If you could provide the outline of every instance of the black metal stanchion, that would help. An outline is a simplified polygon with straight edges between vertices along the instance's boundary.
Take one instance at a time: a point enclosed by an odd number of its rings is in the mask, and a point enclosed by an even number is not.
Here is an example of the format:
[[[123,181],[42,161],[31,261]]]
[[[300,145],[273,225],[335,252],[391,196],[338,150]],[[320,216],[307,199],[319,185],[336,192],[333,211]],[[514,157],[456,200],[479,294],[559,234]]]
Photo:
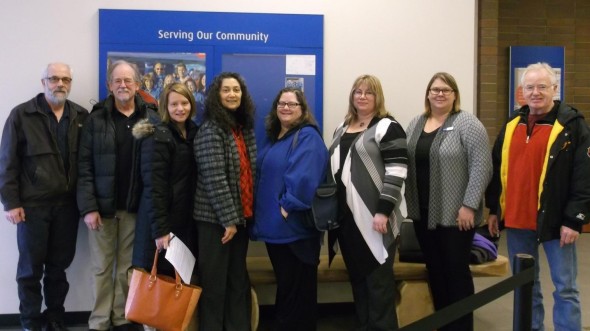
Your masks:
[[[519,311],[519,316],[513,315],[513,331],[530,331],[532,328],[532,297],[534,280],[514,289],[514,299],[513,314]],[[534,268],[535,260],[531,255],[525,254],[516,254],[513,261],[513,271],[515,275],[525,271],[526,269]],[[530,270],[534,273],[534,269]]]

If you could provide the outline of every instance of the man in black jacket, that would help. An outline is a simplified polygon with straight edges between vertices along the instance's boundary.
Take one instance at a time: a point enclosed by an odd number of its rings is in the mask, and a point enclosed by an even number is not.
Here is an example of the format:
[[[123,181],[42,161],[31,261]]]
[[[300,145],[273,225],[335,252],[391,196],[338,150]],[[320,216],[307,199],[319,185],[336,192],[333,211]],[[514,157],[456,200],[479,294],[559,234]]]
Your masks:
[[[21,324],[24,330],[40,330],[46,322],[48,331],[67,330],[63,323],[64,303],[69,287],[65,271],[71,263],[75,254],[79,215],[76,201],[77,159],[79,132],[88,114],[87,110],[67,99],[72,85],[72,69],[65,63],[51,63],[46,67],[41,80],[44,92],[13,109],[5,124],[0,148],[0,199],[6,211],[6,219],[17,226],[17,239],[19,254],[17,277]],[[43,298],[47,308],[42,314],[41,309]],[[43,278],[43,294],[41,282]]]
[[[107,73],[107,79],[110,95],[104,100],[94,106],[82,133],[79,155],[79,177],[77,199],[80,212],[89,231],[90,259],[93,277],[93,306],[89,320],[89,330],[110,330],[122,331],[134,329],[132,324],[125,319],[125,307],[128,289],[128,280],[127,273],[131,266],[137,206],[136,183],[132,169],[137,152],[131,130],[140,119],[145,118],[154,123],[159,122],[156,105],[145,103],[138,94],[141,78],[137,66],[122,60],[112,62]]]
[[[576,242],[584,225],[590,220],[590,178],[588,174],[590,167],[590,130],[581,113],[574,108],[554,99],[557,92],[557,78],[553,69],[546,63],[537,63],[528,66],[522,74],[520,87],[527,103],[505,125],[499,134],[492,153],[494,174],[486,192],[486,203],[490,211],[488,226],[491,235],[498,235],[498,223],[503,220],[505,224],[509,257],[512,262],[516,254],[523,253],[533,256],[536,264],[532,303],[532,330],[544,330],[544,313],[543,298],[539,277],[539,246],[543,247],[555,289],[554,293],[553,322],[555,330],[573,331],[582,329],[579,291],[577,285],[577,261]],[[524,320],[521,324],[522,312],[514,310],[515,325],[527,325]]]

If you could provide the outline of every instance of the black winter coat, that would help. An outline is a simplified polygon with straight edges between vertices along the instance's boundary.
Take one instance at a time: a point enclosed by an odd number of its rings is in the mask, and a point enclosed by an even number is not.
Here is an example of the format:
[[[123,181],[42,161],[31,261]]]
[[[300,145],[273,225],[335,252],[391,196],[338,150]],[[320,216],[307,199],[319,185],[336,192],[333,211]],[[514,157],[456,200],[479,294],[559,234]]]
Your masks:
[[[95,105],[82,131],[82,135],[80,140],[78,169],[79,175],[77,195],[78,206],[82,216],[93,211],[98,211],[102,217],[114,217],[116,210],[116,179],[116,154],[116,132],[112,114],[115,110],[114,97],[111,95],[103,101]],[[136,110],[143,117],[154,123],[160,122],[156,105],[144,102],[142,98],[136,95],[135,100]],[[133,201],[128,201],[127,211],[134,212],[137,208],[137,203]],[[134,146],[133,158],[138,156],[138,147]],[[138,189],[131,182],[130,192]],[[128,197],[135,197],[134,193],[129,193]]]
[[[196,126],[191,120],[187,121],[187,136],[185,140],[174,123],[153,125],[143,120],[134,126],[133,133],[138,142],[141,151],[139,161],[141,191],[137,219],[132,264],[151,271],[156,246],[154,240],[171,232],[187,245],[196,257],[196,235],[194,231],[194,223],[192,219],[192,207],[195,189],[196,175],[196,163],[193,154],[193,143],[197,130]],[[161,257],[158,264],[158,273],[174,275],[174,271],[169,263]]]
[[[0,199],[6,211],[19,207],[49,206],[58,203],[71,202],[75,201],[75,194],[77,175],[77,160],[80,131],[88,115],[88,111],[76,103],[66,100],[66,107],[70,109],[69,116],[68,143],[69,151],[69,173],[66,173],[55,138],[51,133],[48,116],[40,104],[43,93],[14,108],[5,123],[0,151]]]

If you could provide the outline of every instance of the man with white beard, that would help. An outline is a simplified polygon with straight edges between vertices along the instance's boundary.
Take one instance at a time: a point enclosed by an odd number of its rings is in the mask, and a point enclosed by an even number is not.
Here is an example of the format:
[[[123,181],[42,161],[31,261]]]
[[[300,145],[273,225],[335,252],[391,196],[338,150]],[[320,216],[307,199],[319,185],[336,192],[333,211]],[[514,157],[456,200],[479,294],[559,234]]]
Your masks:
[[[41,331],[46,324],[46,331],[67,330],[62,319],[65,312],[64,303],[69,287],[65,271],[71,263],[75,254],[79,215],[76,202],[77,156],[80,130],[89,112],[81,106],[67,99],[71,88],[72,80],[72,70],[69,65],[62,63],[49,63],[43,72],[41,80],[44,91],[28,101],[19,105],[12,110],[5,124],[0,145],[0,200],[4,206],[7,220],[17,226],[17,240],[19,255],[16,280],[18,285],[20,317],[23,330]],[[41,311],[43,299],[46,307],[45,311]]]

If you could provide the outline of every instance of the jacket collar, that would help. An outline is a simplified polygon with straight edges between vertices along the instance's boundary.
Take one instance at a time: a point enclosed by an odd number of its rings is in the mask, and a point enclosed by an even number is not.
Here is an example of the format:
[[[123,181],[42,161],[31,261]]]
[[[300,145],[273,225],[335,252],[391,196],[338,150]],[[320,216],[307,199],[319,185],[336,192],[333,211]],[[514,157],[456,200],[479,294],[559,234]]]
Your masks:
[[[40,93],[32,99],[32,101],[34,105],[34,107],[26,107],[24,111],[27,113],[34,113],[38,112],[41,113],[45,113],[44,109],[43,111],[43,105],[39,102],[46,102],[45,98],[44,93]],[[70,122],[77,117],[77,109],[73,107],[73,104],[68,98],[65,103],[65,107],[69,109],[69,114]]]
[[[556,100],[553,107],[548,114],[544,118],[539,121],[539,123],[553,123],[557,120],[561,124],[565,126],[569,122],[578,118],[583,118],[583,115],[576,109],[558,100]],[[530,109],[527,104],[518,111],[518,116],[520,116],[522,121],[526,123]]]

